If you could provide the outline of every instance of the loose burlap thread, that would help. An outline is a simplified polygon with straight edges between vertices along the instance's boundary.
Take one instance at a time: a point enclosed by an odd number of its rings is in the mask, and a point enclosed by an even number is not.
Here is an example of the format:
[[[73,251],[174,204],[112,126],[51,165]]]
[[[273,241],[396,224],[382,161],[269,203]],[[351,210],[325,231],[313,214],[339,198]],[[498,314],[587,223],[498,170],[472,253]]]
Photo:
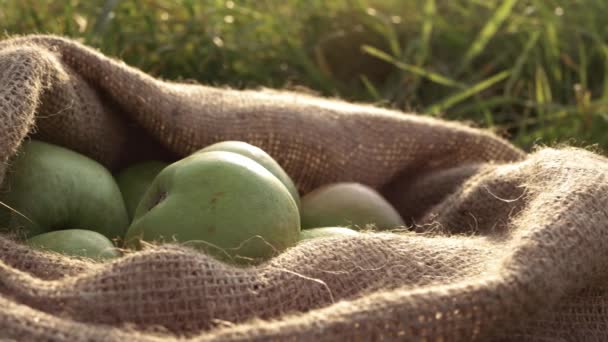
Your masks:
[[[370,106],[278,90],[238,90],[162,81],[74,41],[56,36],[23,36],[0,41],[0,179],[24,139],[35,138],[62,145],[92,157],[113,171],[142,159],[175,160],[211,143],[223,140],[243,140],[263,148],[280,163],[304,194],[320,185],[337,181],[357,181],[378,189],[395,205],[410,227],[397,232],[370,232],[356,236],[305,241],[261,265],[243,268],[228,265],[184,246],[166,245],[135,252],[105,264],[31,250],[7,236],[0,236],[0,338],[23,340],[252,340],[527,340],[608,340],[608,293],[602,273],[608,268],[608,161],[596,153],[572,148],[541,148],[528,155],[491,133],[454,123]]]

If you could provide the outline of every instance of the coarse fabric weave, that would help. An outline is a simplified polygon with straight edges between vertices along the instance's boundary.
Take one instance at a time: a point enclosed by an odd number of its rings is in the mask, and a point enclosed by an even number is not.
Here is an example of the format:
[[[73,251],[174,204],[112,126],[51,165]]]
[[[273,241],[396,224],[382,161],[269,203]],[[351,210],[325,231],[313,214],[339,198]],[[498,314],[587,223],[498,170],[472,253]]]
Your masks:
[[[416,340],[431,341],[510,340],[560,341],[608,340],[608,285],[604,272],[608,270],[608,160],[596,153],[576,148],[539,148],[528,155],[490,132],[447,121],[294,92],[265,89],[239,90],[162,81],[72,40],[54,36],[36,35],[10,38],[0,42],[0,179],[4,176],[23,139],[35,138],[64,146],[94,158],[114,171],[136,161],[150,159],[176,160],[214,142],[240,139],[264,149],[284,167],[303,195],[320,185],[340,181],[361,182],[379,190],[395,205],[409,226],[398,232],[370,232],[354,236],[306,240],[265,263],[250,267],[230,266],[185,246],[169,245],[150,247],[104,264],[32,250],[6,235],[0,237],[0,338],[9,340],[100,341],[255,341],[284,340],[327,341]]]

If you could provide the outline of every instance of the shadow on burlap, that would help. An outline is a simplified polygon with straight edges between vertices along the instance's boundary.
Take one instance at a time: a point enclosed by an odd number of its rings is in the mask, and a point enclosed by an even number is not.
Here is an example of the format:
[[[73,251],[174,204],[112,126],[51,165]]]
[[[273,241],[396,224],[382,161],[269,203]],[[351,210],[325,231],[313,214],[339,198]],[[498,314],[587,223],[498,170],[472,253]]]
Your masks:
[[[32,137],[65,146],[91,156],[113,170],[138,160],[154,158],[173,160],[220,140],[244,140],[265,149],[284,167],[303,193],[328,182],[357,181],[380,189],[412,226],[406,231],[306,241],[260,266],[244,268],[229,266],[186,247],[167,245],[133,253],[110,263],[101,264],[32,251],[6,237],[0,237],[0,337],[27,340],[165,340],[175,338],[198,340],[451,340],[608,340],[608,294],[602,273],[608,269],[608,164],[603,157],[578,149],[541,149],[528,155],[494,135],[459,124],[362,105],[266,89],[241,91],[161,81],[75,42],[52,36],[27,36],[0,41],[0,178],[23,139]]]

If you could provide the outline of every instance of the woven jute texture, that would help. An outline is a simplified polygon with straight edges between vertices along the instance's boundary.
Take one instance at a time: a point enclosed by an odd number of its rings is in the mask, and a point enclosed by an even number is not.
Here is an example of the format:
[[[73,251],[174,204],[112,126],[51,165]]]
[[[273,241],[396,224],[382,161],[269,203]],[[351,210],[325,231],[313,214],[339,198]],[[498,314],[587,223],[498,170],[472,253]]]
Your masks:
[[[377,188],[397,207],[409,226],[397,232],[371,232],[352,237],[338,237],[305,241],[263,264],[250,267],[230,266],[182,245],[153,246],[104,264],[33,251],[6,236],[0,236],[0,338],[8,340],[107,341],[214,340],[309,340],[313,341],[384,340],[466,341],[475,340],[608,340],[608,165],[607,160],[596,153],[574,148],[539,148],[529,155],[489,132],[446,121],[293,92],[264,89],[235,90],[159,80],[74,41],[54,36],[23,36],[0,41],[0,178],[24,139],[34,138],[62,145],[92,157],[114,171],[141,159],[177,160],[204,146],[223,140],[242,140],[263,148],[283,166],[303,194],[325,183],[353,180]]]

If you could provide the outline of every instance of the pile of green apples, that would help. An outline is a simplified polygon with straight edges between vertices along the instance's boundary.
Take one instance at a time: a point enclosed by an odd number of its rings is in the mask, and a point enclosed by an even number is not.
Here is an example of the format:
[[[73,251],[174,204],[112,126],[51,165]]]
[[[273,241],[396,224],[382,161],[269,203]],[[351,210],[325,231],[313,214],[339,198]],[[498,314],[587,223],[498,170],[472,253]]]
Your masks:
[[[24,142],[10,166],[0,193],[0,231],[10,231],[30,246],[68,255],[103,260],[119,257],[125,251],[142,249],[146,244],[177,243],[198,249],[219,259],[237,264],[254,264],[268,259],[303,240],[333,236],[357,235],[361,229],[393,229],[404,224],[396,210],[376,191],[359,183],[336,183],[324,185],[301,198],[294,183],[280,165],[262,149],[241,141],[224,141],[206,147],[176,162],[147,161],[134,164],[114,174],[97,162],[72,150],[36,140],[29,140]]]

